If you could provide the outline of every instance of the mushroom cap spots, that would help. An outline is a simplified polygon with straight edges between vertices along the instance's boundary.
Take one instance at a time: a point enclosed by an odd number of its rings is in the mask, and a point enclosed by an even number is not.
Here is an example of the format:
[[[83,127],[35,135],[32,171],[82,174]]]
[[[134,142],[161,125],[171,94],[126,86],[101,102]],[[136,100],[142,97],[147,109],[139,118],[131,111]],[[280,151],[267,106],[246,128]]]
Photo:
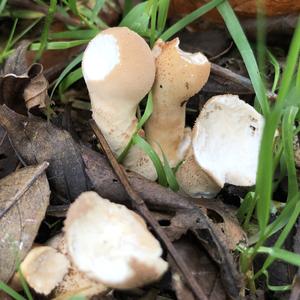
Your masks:
[[[255,184],[260,144],[264,125],[264,119],[255,109],[234,95],[219,95],[211,98],[204,106],[195,124],[193,131],[193,147],[195,160],[204,171],[221,187],[226,183],[242,186],[251,186]]]
[[[79,196],[69,209],[65,223],[65,230],[68,252],[77,268],[88,275],[87,276],[113,288],[128,289],[144,285],[160,278],[167,268],[167,263],[161,258],[162,250],[159,243],[148,230],[144,220],[134,212],[128,209],[124,205],[115,204],[99,196],[94,192],[86,192]]]

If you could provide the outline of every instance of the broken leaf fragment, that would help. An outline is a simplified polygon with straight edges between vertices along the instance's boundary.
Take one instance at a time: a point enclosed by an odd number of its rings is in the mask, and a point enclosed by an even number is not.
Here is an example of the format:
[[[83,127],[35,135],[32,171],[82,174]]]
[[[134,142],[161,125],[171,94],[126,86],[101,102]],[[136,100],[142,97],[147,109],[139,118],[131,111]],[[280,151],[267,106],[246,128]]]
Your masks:
[[[49,201],[50,191],[47,179],[44,172],[49,164],[45,162],[37,166],[32,166],[23,168],[0,180],[0,233],[1,237],[0,248],[0,280],[7,282],[14,273],[18,264],[26,255],[31,248],[38,231],[40,224],[44,218]]]

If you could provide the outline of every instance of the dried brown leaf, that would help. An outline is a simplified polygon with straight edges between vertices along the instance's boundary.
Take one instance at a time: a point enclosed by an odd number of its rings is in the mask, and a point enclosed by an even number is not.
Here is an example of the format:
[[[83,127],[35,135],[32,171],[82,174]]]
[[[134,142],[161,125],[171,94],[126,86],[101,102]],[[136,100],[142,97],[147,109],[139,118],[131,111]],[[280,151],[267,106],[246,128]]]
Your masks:
[[[17,112],[25,115],[30,108],[37,107],[42,108],[46,106],[49,101],[49,98],[47,93],[48,83],[43,74],[43,65],[35,63],[28,67],[26,59],[26,53],[29,42],[27,41],[23,41],[11,57],[9,57],[5,65],[3,74],[0,77],[0,104],[5,104]]]
[[[50,122],[46,122],[38,118],[28,118],[14,112],[5,106],[0,106],[0,123],[7,131],[15,149],[21,159],[28,165],[39,163],[46,161],[50,164],[47,170],[48,179],[53,192],[66,202],[72,201],[83,192],[89,190],[88,181],[84,171],[84,167],[78,145],[67,131],[59,129],[51,124]]]
[[[27,167],[23,168],[0,180],[0,233],[1,237],[0,244],[0,280],[7,282],[14,273],[18,262],[22,260],[30,249],[36,236],[37,232],[45,214],[49,201],[50,191],[47,179],[44,172],[49,164],[45,162],[39,165]]]

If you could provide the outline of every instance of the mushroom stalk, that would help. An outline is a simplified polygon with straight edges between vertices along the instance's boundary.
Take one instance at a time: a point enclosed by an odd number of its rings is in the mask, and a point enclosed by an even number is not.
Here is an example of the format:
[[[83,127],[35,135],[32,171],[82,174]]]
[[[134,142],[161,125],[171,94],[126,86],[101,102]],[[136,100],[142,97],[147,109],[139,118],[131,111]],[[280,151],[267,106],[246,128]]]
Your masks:
[[[200,52],[194,54],[182,51],[179,47],[179,39],[177,38],[169,42],[157,41],[153,49],[154,56],[156,57],[156,75],[153,87],[153,113],[145,125],[145,131],[147,140],[159,155],[163,151],[172,167],[175,167],[184,157],[189,147],[191,141],[190,130],[185,129],[185,114],[186,104],[189,98],[198,93],[208,79],[210,71],[210,64],[206,57]]]

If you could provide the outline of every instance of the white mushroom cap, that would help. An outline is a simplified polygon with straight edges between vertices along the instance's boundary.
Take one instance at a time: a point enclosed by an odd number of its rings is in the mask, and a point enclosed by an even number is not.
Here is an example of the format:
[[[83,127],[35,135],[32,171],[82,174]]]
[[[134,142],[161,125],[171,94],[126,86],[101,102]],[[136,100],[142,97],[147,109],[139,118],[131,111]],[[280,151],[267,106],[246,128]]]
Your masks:
[[[193,129],[193,138],[192,142],[195,160],[202,169],[221,187],[226,183],[241,186],[250,186],[255,185],[260,145],[264,124],[264,119],[255,109],[234,95],[219,95],[211,98],[204,106],[197,120]]]
[[[59,284],[54,290],[51,295],[54,296],[50,299],[59,300],[63,300],[71,298],[73,296],[82,296],[88,299],[94,296],[102,295],[108,292],[109,288],[99,282],[97,282],[87,277],[85,273],[80,272],[72,263],[67,273]],[[68,257],[67,249],[64,236],[62,233],[55,236],[47,242],[47,245],[51,246],[59,252]]]
[[[32,249],[27,255],[21,264],[20,267],[25,279],[31,288],[33,288],[37,293],[47,295],[62,281],[64,276],[67,274],[69,266],[70,265],[68,259],[62,254],[57,252],[54,248],[46,246],[40,246]]]
[[[134,212],[121,205],[113,203],[106,199],[102,198],[94,192],[86,192],[81,194],[71,206],[68,212],[65,224],[65,233],[68,251],[74,264],[89,277],[99,281],[112,288],[127,289],[141,286],[159,279],[167,269],[167,263],[161,258],[162,250],[159,243],[148,230],[146,225],[142,218]]]

